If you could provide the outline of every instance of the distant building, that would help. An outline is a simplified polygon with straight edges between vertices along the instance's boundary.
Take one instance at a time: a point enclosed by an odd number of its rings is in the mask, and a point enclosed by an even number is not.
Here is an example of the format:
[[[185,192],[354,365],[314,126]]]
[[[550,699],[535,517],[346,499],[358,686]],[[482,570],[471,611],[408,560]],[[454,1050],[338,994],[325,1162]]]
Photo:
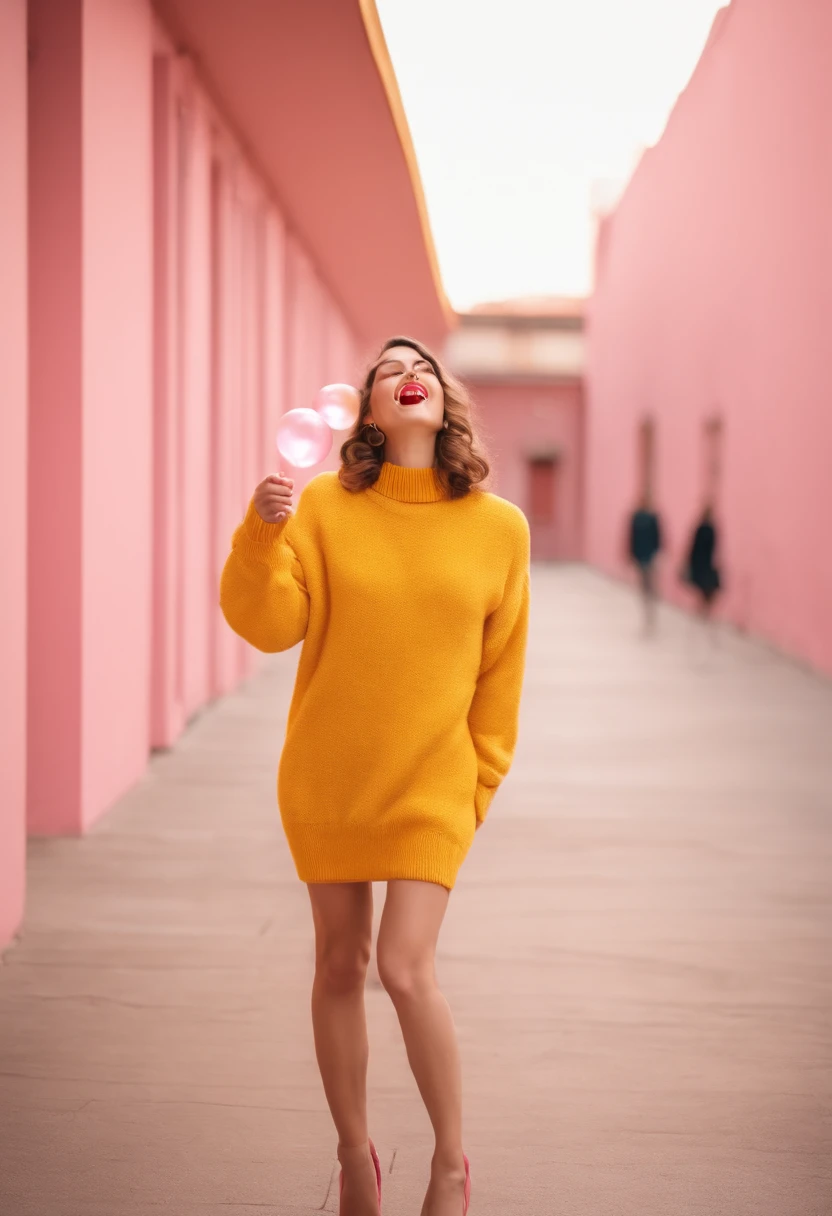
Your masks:
[[[584,367],[584,301],[578,299],[528,298],[478,306],[459,317],[458,328],[450,335],[446,351],[449,367],[470,386],[492,451],[495,491],[518,504],[530,520],[533,556],[537,559],[577,560],[582,554],[582,520],[584,416],[582,380]]]

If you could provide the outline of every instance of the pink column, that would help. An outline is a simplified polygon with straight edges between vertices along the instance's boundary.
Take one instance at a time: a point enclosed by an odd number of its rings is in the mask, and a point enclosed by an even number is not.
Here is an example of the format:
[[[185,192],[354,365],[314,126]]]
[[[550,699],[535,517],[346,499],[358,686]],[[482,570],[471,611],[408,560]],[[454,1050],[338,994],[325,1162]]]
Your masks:
[[[0,549],[3,555],[4,591],[0,599],[0,748],[3,759],[0,768],[0,949],[18,929],[23,911],[25,864],[26,687],[26,495],[27,401],[26,129],[26,0],[8,0],[0,6],[0,135],[0,261],[0,365],[3,377],[3,433],[0,445]]]
[[[233,162],[226,149],[218,150],[212,172],[211,235],[212,253],[212,312],[211,475],[212,495],[210,527],[212,540],[211,584],[217,596],[221,571],[227,556],[231,535],[241,519],[246,495],[242,474],[240,378],[240,314],[241,308],[239,207],[233,187]],[[245,667],[245,643],[231,632],[218,612],[212,618],[210,653],[211,663],[211,687],[214,695],[222,695],[235,687]]]
[[[151,679],[151,737],[154,747],[172,745],[190,716],[216,691],[228,690],[238,676],[243,651],[221,619],[217,599],[217,566],[226,556],[231,528],[239,517],[239,501],[229,479],[235,459],[228,448],[238,442],[237,412],[246,421],[249,387],[259,397],[258,375],[248,367],[250,339],[244,350],[237,342],[235,220],[227,164],[216,161],[216,184],[212,187],[212,116],[200,91],[192,65],[166,48],[154,62],[154,206],[155,302],[153,632]],[[245,332],[254,334],[259,323],[259,300],[245,294]],[[248,279],[259,264],[255,249],[244,248]],[[234,494],[234,514],[230,514],[227,495]],[[228,162],[234,159],[230,147],[223,145]],[[215,686],[216,671],[226,672]],[[215,547],[215,531],[222,533]]]
[[[259,183],[251,173],[246,173],[240,189],[242,252],[242,374],[241,399],[244,415],[243,492],[246,502],[254,487],[270,471],[265,444],[263,395],[265,386],[265,366],[263,322],[264,294],[262,276],[265,267],[263,217],[266,202],[261,192]],[[250,675],[257,671],[262,661],[260,655],[249,646],[245,654],[245,674]]]
[[[83,610],[83,821],[86,826],[143,773],[148,751],[148,678],[150,631],[148,585],[151,556],[152,291],[152,146],[151,12],[146,0],[84,0],[84,173],[83,224],[84,287]]]
[[[181,599],[178,573],[182,565],[182,543],[179,493],[181,478],[181,352],[184,282],[184,252],[180,243],[184,204],[182,193],[187,153],[186,117],[177,87],[178,77],[173,56],[158,55],[153,62],[154,248],[154,333],[152,627],[150,687],[150,740],[153,747],[168,747],[179,734],[185,721],[184,696],[181,666]]]
[[[30,67],[30,206],[31,362],[29,536],[29,822],[32,832],[79,832],[110,805],[143,772],[148,748],[151,372],[151,15],[143,0],[31,0],[33,58]]]
[[[29,257],[30,315],[28,737],[28,819],[31,832],[73,832],[81,827],[81,471],[82,422],[81,67],[81,0],[32,0],[29,5],[31,57],[29,72]]]
[[[274,442],[278,421],[286,406],[286,311],[285,288],[286,264],[286,236],[282,218],[272,209],[267,216],[265,228],[264,374],[264,440],[265,444],[264,459],[267,468],[273,472],[277,462],[277,454]]]
[[[182,666],[184,704],[186,719],[209,699],[209,642],[210,620],[220,615],[216,585],[211,584],[209,519],[212,490],[210,479],[210,379],[211,355],[210,235],[211,156],[209,119],[199,101],[196,88],[190,90],[188,133],[189,144],[183,213],[186,221],[182,239],[185,245],[184,264],[185,277],[182,362],[182,403],[185,439],[181,462],[184,552],[183,557],[183,616],[185,623]]]

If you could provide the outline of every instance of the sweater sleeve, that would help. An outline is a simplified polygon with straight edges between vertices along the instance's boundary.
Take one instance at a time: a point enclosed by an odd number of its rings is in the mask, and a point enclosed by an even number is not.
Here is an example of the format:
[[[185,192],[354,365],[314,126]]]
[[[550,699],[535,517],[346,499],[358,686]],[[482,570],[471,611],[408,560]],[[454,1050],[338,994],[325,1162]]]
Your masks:
[[[305,637],[309,614],[309,596],[302,566],[290,540],[298,516],[273,524],[263,521],[251,503],[243,522],[234,533],[231,552],[225,564],[220,583],[220,606],[226,620],[233,630],[258,649],[265,652],[275,652],[290,649]]]
[[[520,700],[524,670],[529,608],[529,528],[523,518],[522,533],[517,536],[516,547],[500,604],[487,618],[484,626],[482,659],[477,684],[468,717],[468,722],[478,759],[478,779],[475,797],[475,806],[478,825],[484,821],[492,798],[511,765],[517,737]]]

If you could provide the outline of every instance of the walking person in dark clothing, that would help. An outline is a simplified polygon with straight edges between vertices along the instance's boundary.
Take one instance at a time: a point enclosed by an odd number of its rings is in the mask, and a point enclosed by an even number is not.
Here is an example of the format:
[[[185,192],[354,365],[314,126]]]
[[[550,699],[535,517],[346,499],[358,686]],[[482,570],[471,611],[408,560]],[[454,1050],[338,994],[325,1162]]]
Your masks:
[[[684,580],[695,590],[699,597],[699,614],[706,625],[710,623],[713,604],[721,588],[721,576],[715,559],[718,539],[711,505],[706,505],[700,520],[693,534],[683,575]]]
[[[656,559],[662,547],[661,527],[658,515],[653,509],[647,494],[631,516],[629,534],[629,557],[635,564],[639,573],[644,614],[644,634],[650,634],[655,630],[656,601]]]

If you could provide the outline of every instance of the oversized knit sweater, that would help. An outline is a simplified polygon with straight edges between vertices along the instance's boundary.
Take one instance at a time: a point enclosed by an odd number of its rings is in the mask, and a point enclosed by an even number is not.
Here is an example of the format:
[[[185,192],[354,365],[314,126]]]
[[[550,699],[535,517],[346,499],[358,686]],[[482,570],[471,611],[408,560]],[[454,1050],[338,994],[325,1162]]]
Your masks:
[[[529,534],[525,517],[514,505],[479,489],[458,500],[447,498],[433,469],[411,469],[384,463],[377,484],[361,492],[347,491],[333,472],[319,475],[302,491],[293,517],[276,525],[263,522],[252,505],[237,532],[221,580],[221,607],[230,627],[263,652],[283,651],[303,641],[278,776],[279,811],[300,879],[308,883],[410,879],[429,881],[451,888],[477,828],[511,762],[516,739],[527,629],[529,586]]]

